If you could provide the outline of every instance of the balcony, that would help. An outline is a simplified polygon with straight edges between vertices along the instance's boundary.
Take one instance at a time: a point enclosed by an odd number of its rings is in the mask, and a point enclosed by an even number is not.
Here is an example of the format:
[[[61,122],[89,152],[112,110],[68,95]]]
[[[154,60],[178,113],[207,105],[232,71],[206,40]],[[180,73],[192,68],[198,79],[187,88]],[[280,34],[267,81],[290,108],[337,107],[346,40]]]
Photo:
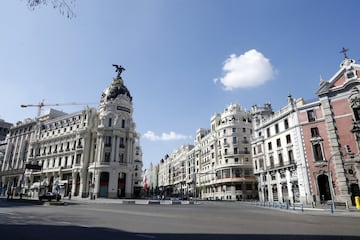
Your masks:
[[[247,151],[238,151],[238,154],[250,154],[250,151],[246,150]]]

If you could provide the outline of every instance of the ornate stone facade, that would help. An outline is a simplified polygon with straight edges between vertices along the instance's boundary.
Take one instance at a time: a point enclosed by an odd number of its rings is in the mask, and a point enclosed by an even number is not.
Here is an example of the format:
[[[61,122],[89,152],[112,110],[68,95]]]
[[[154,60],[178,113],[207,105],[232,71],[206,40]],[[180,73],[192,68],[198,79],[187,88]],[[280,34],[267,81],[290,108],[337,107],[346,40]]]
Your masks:
[[[162,159],[159,165],[159,187],[162,191],[179,197],[188,196],[211,200],[236,200],[257,199],[256,179],[253,174],[253,166],[251,152],[250,138],[252,130],[251,115],[249,111],[244,110],[237,104],[231,104],[222,112],[211,117],[211,129],[199,129],[196,133],[194,145],[184,145],[178,149],[174,150],[173,154]]]
[[[63,196],[123,198],[135,197],[140,194],[141,182],[142,154],[139,139],[139,135],[135,130],[135,124],[132,118],[132,97],[119,74],[113,80],[110,86],[105,89],[101,97],[98,109],[87,107],[83,110],[72,114],[67,114],[53,110],[47,115],[20,123],[11,128],[7,143],[7,147],[3,166],[1,170],[2,183],[7,191],[13,194],[21,193],[34,197],[48,191],[52,192],[59,191]]]

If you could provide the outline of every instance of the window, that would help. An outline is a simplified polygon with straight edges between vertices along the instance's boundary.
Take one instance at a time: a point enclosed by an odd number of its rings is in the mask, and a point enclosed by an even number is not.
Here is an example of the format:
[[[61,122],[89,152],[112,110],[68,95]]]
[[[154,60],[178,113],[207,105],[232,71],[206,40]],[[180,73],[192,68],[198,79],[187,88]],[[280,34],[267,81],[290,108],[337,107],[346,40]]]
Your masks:
[[[347,79],[351,79],[352,78],[355,76],[354,72],[350,71],[352,72],[348,72],[346,75]]]
[[[282,166],[284,165],[282,153],[279,153],[278,155],[279,165]]]
[[[315,128],[311,128],[311,137],[314,138],[321,136],[319,135],[319,131],[317,127],[313,127]]]
[[[291,137],[289,133],[287,136],[286,134],[286,143],[289,144],[291,143]]]
[[[81,148],[82,148],[82,138],[81,138],[79,139],[78,140],[78,146],[76,147]]]
[[[264,163],[263,159],[259,159],[259,166],[262,171],[264,167]]]
[[[234,150],[234,154],[238,154],[238,148],[235,147]]]
[[[290,128],[289,127],[288,119],[285,119],[284,122],[284,128],[286,129]]]
[[[247,137],[243,137],[243,139],[242,143],[247,144],[248,142]]]
[[[120,137],[120,141],[119,146],[121,148],[125,148],[124,139],[123,137]]]
[[[227,143],[227,139],[225,137],[223,140],[224,145],[228,144]]]
[[[279,137],[276,141],[277,145],[277,147],[281,147],[281,139]]]
[[[125,128],[125,120],[123,118],[122,121],[121,127],[124,128]]]
[[[359,121],[360,119],[360,107],[356,108],[353,108],[354,116],[356,121]]]
[[[249,154],[250,153],[247,147],[244,148],[244,153],[247,154]]]
[[[279,133],[279,125],[277,124],[275,124],[275,133]]]
[[[81,158],[81,154],[77,154],[76,157],[76,164],[80,164]]]
[[[270,128],[268,128],[266,129],[267,133],[267,137],[268,137],[272,136],[270,134]]]
[[[233,138],[233,143],[232,141],[233,144],[237,144],[237,137],[235,135]]]
[[[108,127],[111,127],[112,125],[112,118],[109,118],[108,121]]]
[[[106,162],[110,162],[110,152],[105,152],[104,161]]]
[[[233,176],[237,177],[241,177],[241,169],[239,168],[235,168],[233,171]]]
[[[314,122],[315,120],[315,114],[314,110],[309,110],[308,112],[307,110],[308,121],[310,122]]]
[[[294,163],[294,159],[293,152],[294,151],[290,150],[288,152],[288,159],[290,164]]]
[[[257,151],[258,153],[262,153],[262,145],[257,145]]]
[[[347,153],[351,154],[352,152],[350,145],[345,145],[345,147],[346,153]]]
[[[236,128],[232,128],[232,132],[235,133],[236,133]]]
[[[272,149],[272,143],[270,142],[268,142],[268,150],[271,151]]]
[[[317,143],[313,144],[313,151],[314,157],[314,161],[323,161],[324,159],[323,160],[322,148],[320,143]]]
[[[105,145],[106,147],[110,147],[111,145],[111,136],[105,136]]]
[[[270,159],[270,168],[274,168],[274,161],[273,156],[270,156],[269,161]]]

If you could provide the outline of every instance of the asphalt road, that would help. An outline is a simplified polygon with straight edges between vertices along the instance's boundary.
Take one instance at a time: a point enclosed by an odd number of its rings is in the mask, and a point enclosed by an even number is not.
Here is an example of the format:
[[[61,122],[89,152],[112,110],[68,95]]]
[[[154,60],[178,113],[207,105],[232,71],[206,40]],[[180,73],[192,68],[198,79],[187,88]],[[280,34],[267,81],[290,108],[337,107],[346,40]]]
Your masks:
[[[61,240],[78,239],[90,240],[95,239],[107,240],[120,239],[257,239],[360,239],[360,216],[334,215],[327,213],[306,213],[269,209],[241,203],[213,202],[204,202],[194,205],[129,205],[113,203],[81,202],[65,206],[48,206],[9,202],[2,200],[0,204],[0,239],[24,239],[28,240],[37,239]]]

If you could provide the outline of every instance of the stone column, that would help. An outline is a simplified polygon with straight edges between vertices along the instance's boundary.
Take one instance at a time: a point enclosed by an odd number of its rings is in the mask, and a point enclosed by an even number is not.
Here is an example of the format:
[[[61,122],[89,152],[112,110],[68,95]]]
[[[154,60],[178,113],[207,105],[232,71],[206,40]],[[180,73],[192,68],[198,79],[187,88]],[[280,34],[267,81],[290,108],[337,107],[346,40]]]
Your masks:
[[[330,170],[334,175],[331,180],[336,181],[336,186],[334,190],[335,192],[334,201],[350,201],[350,196],[348,190],[346,179],[344,171],[342,151],[341,147],[338,141],[339,138],[337,134],[337,129],[335,124],[335,120],[333,117],[332,109],[330,101],[326,96],[320,100],[323,106],[324,115],[327,131],[328,132],[330,149],[331,156],[324,156],[328,158],[327,160],[330,165]]]
[[[94,181],[94,193],[95,197],[98,197],[100,186],[99,187],[100,181],[100,171],[98,170],[94,170],[95,174],[94,172],[95,176]]]
[[[73,170],[72,175],[72,180],[71,193],[70,191],[71,196],[74,196],[74,194],[76,186],[76,179],[77,181],[76,176],[76,174]]]
[[[118,157],[119,153],[118,155],[119,149],[119,136],[117,135],[115,135],[114,145],[113,147],[114,151],[114,155],[113,157],[115,158],[113,158],[115,162],[119,162],[119,155]]]
[[[128,198],[132,198],[133,196],[133,189],[132,178],[132,174],[131,172],[127,172],[126,175],[126,180],[125,193],[125,197]]]

